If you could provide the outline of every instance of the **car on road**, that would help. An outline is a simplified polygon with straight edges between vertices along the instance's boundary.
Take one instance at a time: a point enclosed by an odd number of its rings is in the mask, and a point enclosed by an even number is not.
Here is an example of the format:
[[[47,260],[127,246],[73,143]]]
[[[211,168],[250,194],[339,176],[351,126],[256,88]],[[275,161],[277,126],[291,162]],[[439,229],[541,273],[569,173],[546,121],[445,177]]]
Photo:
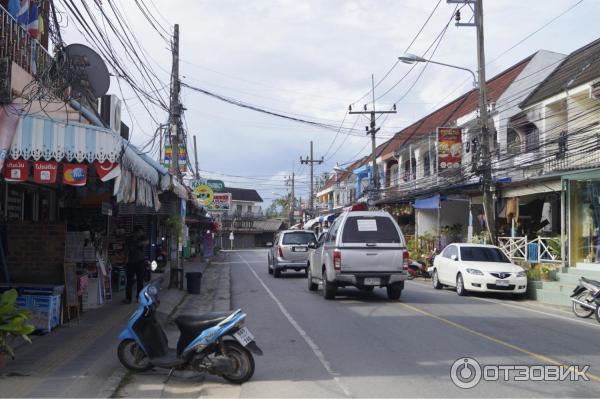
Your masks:
[[[457,294],[461,296],[466,295],[469,291],[486,292],[500,292],[518,294],[526,293],[527,286],[527,276],[524,269],[512,263],[499,247],[491,245],[454,243],[449,245],[435,258],[430,272],[432,276],[432,284],[435,289],[440,289],[445,286],[456,287]]]
[[[334,299],[339,287],[353,286],[369,292],[376,287],[386,287],[388,299],[399,300],[408,275],[407,271],[408,253],[403,235],[399,226],[389,213],[382,211],[358,211],[348,210],[340,215],[330,227],[329,231],[320,237],[318,242],[309,244],[310,252],[308,263],[308,288],[312,291],[317,291],[319,284],[323,284],[323,294],[326,299]]]
[[[302,271],[306,272],[309,253],[309,243],[316,243],[316,237],[314,232],[306,230],[286,230],[278,233],[268,254],[268,272],[276,278],[280,277],[282,272],[287,270]]]

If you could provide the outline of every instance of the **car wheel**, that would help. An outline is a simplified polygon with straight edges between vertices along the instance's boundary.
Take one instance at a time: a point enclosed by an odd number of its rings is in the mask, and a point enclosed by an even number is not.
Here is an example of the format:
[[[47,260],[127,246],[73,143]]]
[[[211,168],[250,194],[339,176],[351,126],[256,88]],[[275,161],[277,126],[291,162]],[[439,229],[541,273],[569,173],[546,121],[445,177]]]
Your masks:
[[[276,278],[280,278],[281,276],[281,269],[277,268],[274,268],[273,271],[273,277]]]
[[[310,270],[311,269],[307,269],[307,273],[308,289],[310,291],[316,291],[318,288],[318,284],[314,283],[313,281],[312,274]]]
[[[457,275],[456,284],[456,291],[459,296],[466,296],[467,294],[466,290],[464,286],[464,281],[462,276],[460,273]]]
[[[323,294],[325,299],[330,300],[331,300],[335,299],[335,295],[337,290],[337,285],[336,287],[335,283],[328,282],[325,270],[323,270],[322,278],[323,284]]]
[[[438,290],[443,288],[443,286],[439,281],[437,270],[434,270],[432,278],[432,284],[434,289],[438,289]]]
[[[388,299],[393,300],[398,300],[400,297],[403,289],[403,285],[398,283],[394,283],[394,284],[389,285],[386,287]]]

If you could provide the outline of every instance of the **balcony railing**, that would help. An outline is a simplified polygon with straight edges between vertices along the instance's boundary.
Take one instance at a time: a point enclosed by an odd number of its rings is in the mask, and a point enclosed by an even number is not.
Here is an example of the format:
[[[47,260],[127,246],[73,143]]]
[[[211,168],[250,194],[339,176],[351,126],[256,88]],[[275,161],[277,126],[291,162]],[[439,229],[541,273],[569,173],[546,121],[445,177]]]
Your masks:
[[[10,14],[6,9],[0,6],[0,58],[9,58],[33,76],[37,76],[39,71],[43,71],[52,61],[52,57],[46,50],[37,40],[32,38],[29,34]]]

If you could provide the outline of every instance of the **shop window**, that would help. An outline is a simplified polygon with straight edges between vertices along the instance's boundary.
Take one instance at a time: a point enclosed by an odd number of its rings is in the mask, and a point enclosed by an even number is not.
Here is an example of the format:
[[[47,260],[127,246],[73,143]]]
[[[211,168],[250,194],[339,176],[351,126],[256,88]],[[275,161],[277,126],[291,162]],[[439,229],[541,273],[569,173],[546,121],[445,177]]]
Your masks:
[[[507,131],[507,152],[510,154],[517,154],[521,152],[521,138],[517,131],[513,128],[509,128]]]
[[[570,242],[570,248],[571,266],[579,266],[583,264],[594,264],[600,269],[600,180],[590,180],[588,181],[571,181],[569,185],[569,210],[570,230],[568,235]]]

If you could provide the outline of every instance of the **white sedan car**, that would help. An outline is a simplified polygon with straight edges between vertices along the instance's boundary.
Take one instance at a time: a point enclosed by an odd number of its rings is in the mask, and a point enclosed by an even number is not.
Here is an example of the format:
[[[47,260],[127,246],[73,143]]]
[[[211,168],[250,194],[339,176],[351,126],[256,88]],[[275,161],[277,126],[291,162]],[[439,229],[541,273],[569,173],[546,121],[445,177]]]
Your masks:
[[[434,289],[440,289],[445,286],[456,287],[457,294],[461,296],[466,295],[469,291],[488,292],[505,292],[517,294],[525,294],[527,287],[527,278],[525,270],[510,261],[500,248],[492,245],[468,244],[450,244],[440,254],[435,257],[433,265],[430,270]]]

